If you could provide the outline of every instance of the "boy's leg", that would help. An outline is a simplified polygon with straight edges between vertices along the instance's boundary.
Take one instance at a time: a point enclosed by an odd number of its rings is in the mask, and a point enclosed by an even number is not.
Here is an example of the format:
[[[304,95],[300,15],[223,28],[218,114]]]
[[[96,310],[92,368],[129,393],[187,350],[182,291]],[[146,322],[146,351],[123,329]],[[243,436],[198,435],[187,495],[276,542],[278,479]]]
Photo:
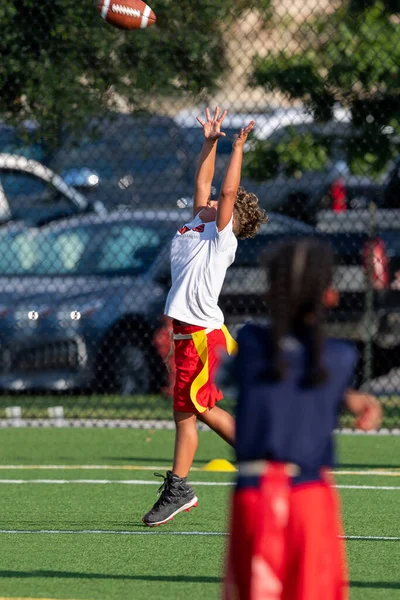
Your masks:
[[[207,410],[199,415],[197,418],[206,424],[223,439],[232,446],[234,445],[235,435],[235,420],[228,412],[216,406]]]
[[[194,459],[198,444],[198,435],[196,425],[196,414],[178,411],[174,411],[174,418],[176,426],[175,444],[173,466],[172,470],[173,474],[181,478],[185,478],[188,474]]]
[[[197,447],[198,441],[198,437],[196,425],[196,414],[178,411],[174,411],[174,418],[176,426],[175,445],[173,470],[167,472],[160,496],[152,508],[143,518],[143,522],[149,526],[160,525],[165,523],[174,518],[175,515],[183,511],[189,511],[192,507],[197,506],[198,500],[192,487],[187,483],[186,478],[192,465]]]

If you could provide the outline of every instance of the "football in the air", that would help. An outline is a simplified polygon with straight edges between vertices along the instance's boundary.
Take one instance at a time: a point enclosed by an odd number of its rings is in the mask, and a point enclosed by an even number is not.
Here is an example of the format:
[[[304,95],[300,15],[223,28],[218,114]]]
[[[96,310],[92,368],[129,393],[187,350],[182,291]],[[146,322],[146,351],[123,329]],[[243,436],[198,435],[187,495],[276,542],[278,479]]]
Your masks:
[[[97,9],[103,19],[110,24],[120,29],[128,30],[137,29],[143,29],[153,25],[156,21],[156,17],[153,11],[146,3],[141,0],[100,0],[97,5]]]

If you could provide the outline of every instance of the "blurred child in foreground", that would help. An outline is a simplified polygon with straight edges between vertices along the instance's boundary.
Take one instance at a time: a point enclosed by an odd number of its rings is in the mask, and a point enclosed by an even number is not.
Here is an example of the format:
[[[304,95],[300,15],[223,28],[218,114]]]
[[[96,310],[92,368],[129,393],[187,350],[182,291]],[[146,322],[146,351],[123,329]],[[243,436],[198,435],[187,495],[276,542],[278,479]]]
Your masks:
[[[378,428],[381,417],[380,405],[374,397],[348,390],[353,378],[357,357],[355,349],[347,342],[323,338],[324,310],[337,302],[337,293],[331,288],[333,256],[329,246],[311,238],[283,243],[275,247],[267,262],[269,286],[268,299],[271,320],[267,326],[248,324],[238,334],[238,353],[221,373],[221,383],[234,381],[238,391],[236,422],[236,449],[239,473],[233,501],[230,544],[224,590],[224,600],[343,600],[348,598],[344,549],[337,497],[329,471],[334,463],[333,433],[341,406],[347,407],[357,418],[356,425],[366,430]]]

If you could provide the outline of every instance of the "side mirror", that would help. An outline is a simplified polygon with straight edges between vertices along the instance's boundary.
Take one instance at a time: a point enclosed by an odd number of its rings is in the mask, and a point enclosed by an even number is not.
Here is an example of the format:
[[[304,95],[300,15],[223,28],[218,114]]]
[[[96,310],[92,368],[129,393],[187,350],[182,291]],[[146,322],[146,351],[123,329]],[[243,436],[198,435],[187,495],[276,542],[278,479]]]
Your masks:
[[[94,171],[86,167],[82,167],[78,168],[69,169],[62,174],[64,181],[69,185],[75,188],[87,189],[87,190],[91,189],[95,187],[99,184],[100,178],[98,174]]]

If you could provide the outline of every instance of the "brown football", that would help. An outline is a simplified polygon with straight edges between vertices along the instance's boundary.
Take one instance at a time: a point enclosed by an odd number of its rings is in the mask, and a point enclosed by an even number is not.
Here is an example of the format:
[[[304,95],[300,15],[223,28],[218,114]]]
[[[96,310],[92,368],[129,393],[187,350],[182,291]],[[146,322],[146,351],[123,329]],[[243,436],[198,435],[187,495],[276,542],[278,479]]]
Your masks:
[[[153,25],[156,21],[156,17],[153,11],[146,3],[141,0],[101,0],[97,5],[97,9],[103,19],[110,24],[120,29],[128,30],[137,29],[143,29]]]

